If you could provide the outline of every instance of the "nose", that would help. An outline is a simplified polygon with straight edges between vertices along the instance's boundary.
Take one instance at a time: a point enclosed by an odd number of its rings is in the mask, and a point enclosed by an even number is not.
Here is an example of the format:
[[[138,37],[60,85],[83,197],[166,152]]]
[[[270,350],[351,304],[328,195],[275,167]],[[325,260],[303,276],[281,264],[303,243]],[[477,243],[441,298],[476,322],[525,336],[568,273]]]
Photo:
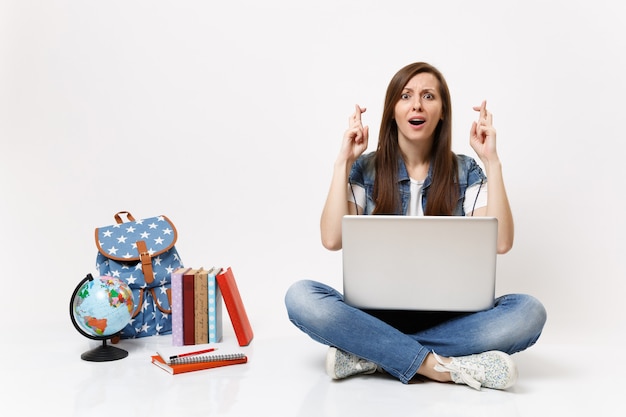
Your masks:
[[[421,111],[422,109],[422,103],[421,96],[418,95],[414,98],[413,103],[413,109],[417,111]]]

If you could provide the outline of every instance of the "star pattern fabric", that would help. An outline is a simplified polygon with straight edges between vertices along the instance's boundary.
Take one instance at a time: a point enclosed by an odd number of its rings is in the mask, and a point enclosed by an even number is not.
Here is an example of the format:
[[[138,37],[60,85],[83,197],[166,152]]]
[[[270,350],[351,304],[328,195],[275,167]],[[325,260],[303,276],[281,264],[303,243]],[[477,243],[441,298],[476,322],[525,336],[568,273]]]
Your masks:
[[[174,246],[177,236],[176,230],[172,223],[164,216],[150,218],[116,224],[110,226],[102,227],[96,229],[96,242],[99,252],[103,254],[106,258],[124,261],[139,260],[139,252],[137,246],[137,241],[144,241],[151,256],[163,253],[167,251]]]
[[[174,245],[177,239],[176,227],[165,215],[120,223],[96,228],[95,235],[98,252],[95,265],[101,276],[111,276],[124,280],[132,290],[135,308],[135,313],[129,323],[121,332],[121,338],[134,338],[171,333],[172,326],[170,301],[171,283],[171,274],[176,268],[184,266]],[[153,281],[147,283],[143,273],[137,241],[144,241],[151,260],[153,275]]]

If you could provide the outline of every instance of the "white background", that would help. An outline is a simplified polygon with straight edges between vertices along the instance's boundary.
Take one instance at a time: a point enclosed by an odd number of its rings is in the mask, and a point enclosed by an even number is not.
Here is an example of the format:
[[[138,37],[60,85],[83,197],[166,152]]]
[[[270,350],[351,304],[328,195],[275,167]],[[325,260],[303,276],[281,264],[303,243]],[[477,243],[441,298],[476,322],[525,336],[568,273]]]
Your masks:
[[[282,296],[291,282],[306,277],[341,286],[340,252],[327,252],[320,244],[318,222],[340,140],[356,102],[368,108],[363,121],[371,127],[374,150],[386,85],[394,73],[409,62],[428,61],[438,67],[447,78],[453,97],[454,150],[474,155],[466,142],[475,104],[486,98],[494,117],[505,178],[516,222],[516,242],[512,252],[498,258],[499,292],[528,292],[545,302],[549,316],[542,341],[546,343],[589,344],[614,342],[623,331],[624,249],[623,101],[626,94],[626,34],[621,3],[614,1],[330,1],[169,1],[1,0],[0,5],[0,264],[2,268],[2,308],[5,324],[19,332],[67,332],[84,341],[71,327],[67,306],[74,287],[88,272],[95,272],[94,228],[111,224],[115,213],[127,209],[137,218],[166,214],[179,229],[178,249],[186,266],[232,266],[257,336],[298,333],[286,317]]]

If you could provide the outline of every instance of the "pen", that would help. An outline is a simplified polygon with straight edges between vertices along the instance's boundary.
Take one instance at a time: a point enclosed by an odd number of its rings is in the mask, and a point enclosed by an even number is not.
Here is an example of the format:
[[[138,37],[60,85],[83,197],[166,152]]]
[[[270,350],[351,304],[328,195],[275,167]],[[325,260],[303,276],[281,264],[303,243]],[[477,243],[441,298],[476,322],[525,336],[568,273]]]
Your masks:
[[[205,353],[208,353],[216,350],[218,348],[211,348],[209,349],[208,349],[192,352],[185,353],[172,356],[170,356],[170,360],[182,357],[197,355]]]

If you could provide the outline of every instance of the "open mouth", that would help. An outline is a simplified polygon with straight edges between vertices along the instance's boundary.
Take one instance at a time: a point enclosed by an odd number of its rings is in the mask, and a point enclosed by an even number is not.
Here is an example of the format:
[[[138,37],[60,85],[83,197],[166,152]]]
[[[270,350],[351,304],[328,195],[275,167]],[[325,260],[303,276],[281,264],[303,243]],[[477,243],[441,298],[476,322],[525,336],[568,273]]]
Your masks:
[[[408,121],[412,125],[417,126],[425,123],[425,120],[421,119],[412,119]]]

